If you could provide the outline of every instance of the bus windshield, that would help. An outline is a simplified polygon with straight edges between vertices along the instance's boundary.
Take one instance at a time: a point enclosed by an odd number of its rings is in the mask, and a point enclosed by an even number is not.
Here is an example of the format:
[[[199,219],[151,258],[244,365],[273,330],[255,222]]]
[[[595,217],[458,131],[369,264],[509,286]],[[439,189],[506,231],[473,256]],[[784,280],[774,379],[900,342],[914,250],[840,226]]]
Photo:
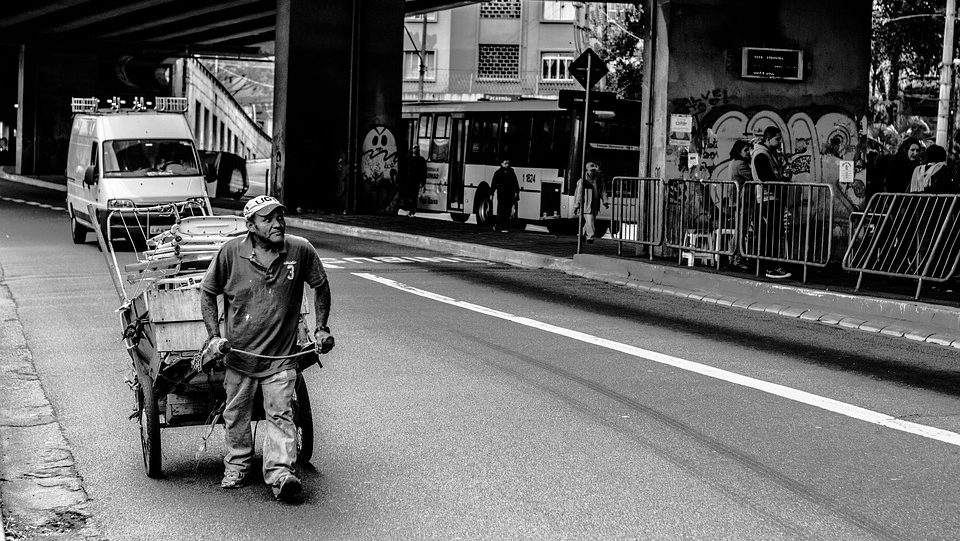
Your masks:
[[[180,176],[195,176],[200,174],[193,143],[188,140],[154,140],[138,139],[136,140],[118,140],[106,141],[103,145],[103,163],[104,177],[132,177],[155,176],[161,177]]]

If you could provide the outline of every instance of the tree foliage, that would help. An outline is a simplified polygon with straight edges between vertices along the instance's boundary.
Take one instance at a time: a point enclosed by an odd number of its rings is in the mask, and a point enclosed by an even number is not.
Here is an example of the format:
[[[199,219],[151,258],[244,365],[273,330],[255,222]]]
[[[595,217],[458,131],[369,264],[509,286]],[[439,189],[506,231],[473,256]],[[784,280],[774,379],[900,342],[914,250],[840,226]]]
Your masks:
[[[942,52],[945,0],[874,0],[872,35],[873,50],[871,71],[872,75],[872,86],[877,99],[889,108],[899,98],[901,87],[905,84],[914,87],[935,86]]]
[[[642,56],[642,37],[646,31],[646,18],[641,3],[624,3],[620,4],[588,4],[596,7],[587,11],[585,22],[591,44],[610,70],[606,83],[605,90],[615,92],[622,98],[640,99],[643,67]],[[616,9],[608,9],[613,5]]]

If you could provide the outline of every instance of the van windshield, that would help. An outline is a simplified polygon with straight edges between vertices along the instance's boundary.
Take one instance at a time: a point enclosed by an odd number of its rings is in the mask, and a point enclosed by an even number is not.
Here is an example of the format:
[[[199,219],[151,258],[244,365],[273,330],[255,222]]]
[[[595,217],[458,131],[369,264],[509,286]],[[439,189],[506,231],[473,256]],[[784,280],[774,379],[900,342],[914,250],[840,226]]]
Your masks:
[[[135,140],[115,140],[103,142],[103,165],[104,177],[183,176],[195,176],[200,174],[193,145],[190,140],[154,140],[139,139]]]

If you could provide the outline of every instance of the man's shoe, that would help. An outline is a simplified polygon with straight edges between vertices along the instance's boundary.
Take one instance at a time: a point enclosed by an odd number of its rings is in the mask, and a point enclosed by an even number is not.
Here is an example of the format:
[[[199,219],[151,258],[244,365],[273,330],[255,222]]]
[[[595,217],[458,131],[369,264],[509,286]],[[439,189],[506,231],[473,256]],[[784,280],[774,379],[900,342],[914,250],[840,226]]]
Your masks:
[[[786,271],[781,268],[775,268],[777,269],[768,270],[765,274],[766,277],[772,279],[786,279],[792,277],[792,273]]]
[[[296,476],[291,473],[284,476],[273,486],[273,491],[277,500],[287,501],[291,501],[295,496],[301,492],[302,488],[302,483]]]
[[[246,484],[246,476],[245,472],[233,470],[226,470],[221,481],[221,488],[228,489],[234,489],[242,487]]]
[[[590,238],[586,238],[585,242],[588,244],[592,244],[593,243],[595,239],[592,237],[588,237]]]

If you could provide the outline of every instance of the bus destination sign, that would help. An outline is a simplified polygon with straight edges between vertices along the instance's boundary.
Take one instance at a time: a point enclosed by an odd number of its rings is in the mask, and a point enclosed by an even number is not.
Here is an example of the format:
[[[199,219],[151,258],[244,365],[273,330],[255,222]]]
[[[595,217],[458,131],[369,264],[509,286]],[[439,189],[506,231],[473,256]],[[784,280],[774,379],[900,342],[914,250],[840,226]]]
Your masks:
[[[764,48],[744,47],[742,51],[741,74],[742,78],[753,79],[795,81],[802,81],[804,77],[804,55],[802,50]]]

